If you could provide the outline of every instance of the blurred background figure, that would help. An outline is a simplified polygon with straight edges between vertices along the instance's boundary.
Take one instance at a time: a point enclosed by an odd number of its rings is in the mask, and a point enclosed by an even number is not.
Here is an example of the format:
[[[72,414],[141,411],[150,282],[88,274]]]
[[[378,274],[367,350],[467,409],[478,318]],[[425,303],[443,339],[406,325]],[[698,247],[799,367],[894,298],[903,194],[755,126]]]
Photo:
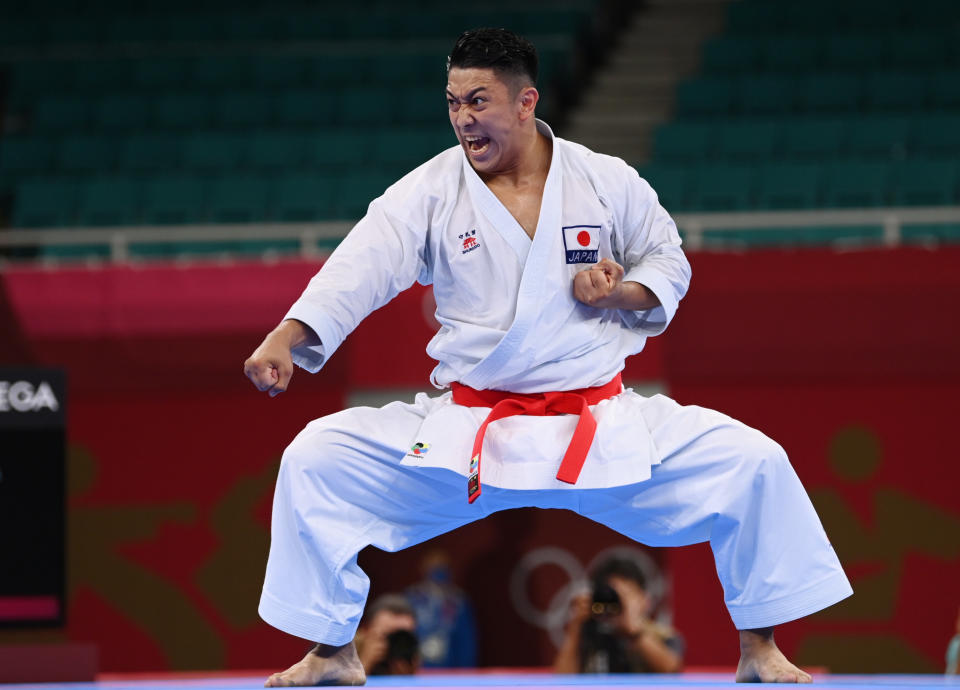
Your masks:
[[[949,642],[946,655],[946,675],[956,675],[960,674],[960,611],[958,611],[956,626],[956,632]]]
[[[476,625],[472,607],[465,593],[453,584],[449,558],[445,552],[436,549],[427,553],[421,564],[422,579],[407,589],[405,594],[414,611],[416,619],[416,633],[421,642],[420,650],[423,667],[475,667],[477,663]]]
[[[564,638],[554,663],[554,671],[562,673],[617,673],[678,672],[682,670],[684,643],[678,632],[651,619],[649,615],[650,603],[646,590],[646,580],[638,566],[631,561],[614,557],[599,563],[591,577],[592,591],[573,598],[571,614]]]
[[[417,623],[414,611],[406,599],[400,594],[386,594],[376,599],[369,607],[358,631],[355,641],[361,662],[367,675],[410,675],[416,673],[420,665],[420,653],[416,630]]]

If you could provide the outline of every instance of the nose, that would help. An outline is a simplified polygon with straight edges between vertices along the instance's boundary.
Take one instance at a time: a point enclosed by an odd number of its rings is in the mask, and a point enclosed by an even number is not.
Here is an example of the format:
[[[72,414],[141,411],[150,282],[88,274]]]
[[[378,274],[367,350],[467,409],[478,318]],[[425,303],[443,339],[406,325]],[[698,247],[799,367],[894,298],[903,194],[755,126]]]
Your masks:
[[[462,105],[456,110],[456,122],[458,127],[462,127],[471,124],[474,120],[469,108]]]

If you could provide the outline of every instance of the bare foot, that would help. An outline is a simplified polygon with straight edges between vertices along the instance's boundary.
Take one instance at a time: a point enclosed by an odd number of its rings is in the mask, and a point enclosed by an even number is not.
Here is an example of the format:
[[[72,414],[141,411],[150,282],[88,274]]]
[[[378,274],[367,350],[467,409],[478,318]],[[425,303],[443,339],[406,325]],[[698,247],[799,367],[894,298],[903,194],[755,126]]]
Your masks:
[[[741,655],[736,675],[736,682],[812,683],[812,677],[791,663],[776,646],[773,637],[773,628],[752,630],[740,630]]]
[[[311,686],[322,685],[343,685],[356,686],[365,684],[366,676],[360,661],[354,644],[351,642],[340,647],[318,644],[301,660],[285,671],[271,675],[265,683],[265,687]]]

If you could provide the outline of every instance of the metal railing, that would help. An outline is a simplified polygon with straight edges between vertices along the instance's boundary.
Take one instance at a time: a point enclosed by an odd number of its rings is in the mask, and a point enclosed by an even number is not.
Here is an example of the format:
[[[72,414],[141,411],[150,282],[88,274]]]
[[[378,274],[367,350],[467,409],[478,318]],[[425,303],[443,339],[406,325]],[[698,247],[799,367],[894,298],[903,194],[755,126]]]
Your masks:
[[[188,247],[192,244],[223,242],[223,252],[230,253],[232,243],[255,242],[295,243],[298,249],[295,253],[303,257],[325,256],[354,224],[349,221],[329,221],[312,223],[275,223],[228,225],[150,226],[96,228],[0,229],[0,255],[11,249],[39,250],[41,257],[47,248],[106,248],[106,261],[125,262],[136,256],[136,245]],[[890,247],[901,245],[903,226],[960,224],[960,206],[945,207],[878,208],[864,209],[704,213],[680,213],[673,217],[684,235],[686,248],[693,250],[703,249],[711,231],[737,231],[829,227],[858,227],[869,226],[881,228],[880,245]],[[710,241],[709,247],[722,250],[725,242],[720,238]],[[730,247],[742,249],[743,243],[733,243]]]

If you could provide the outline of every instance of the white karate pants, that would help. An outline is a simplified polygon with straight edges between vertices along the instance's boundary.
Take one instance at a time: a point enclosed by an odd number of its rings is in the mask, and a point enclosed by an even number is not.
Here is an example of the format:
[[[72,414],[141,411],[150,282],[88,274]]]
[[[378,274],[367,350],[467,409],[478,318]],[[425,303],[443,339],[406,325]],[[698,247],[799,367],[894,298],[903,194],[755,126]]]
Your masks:
[[[694,406],[682,406],[660,394],[649,399],[642,412],[662,461],[646,482],[604,489],[508,490],[486,485],[475,504],[467,504],[465,477],[445,469],[416,468],[399,465],[424,417],[418,406],[395,402],[382,408],[354,408],[311,422],[284,452],[274,497],[271,546],[259,613],[271,626],[311,641],[340,646],[352,640],[362,614],[370,580],[357,565],[357,553],[369,544],[392,553],[504,509],[530,507],[569,509],[605,525],[638,542],[653,546],[677,546],[710,541],[727,608],[737,630],[772,626],[813,613],[850,595],[852,590],[814,510],[782,448],[766,436],[721,413]]]

